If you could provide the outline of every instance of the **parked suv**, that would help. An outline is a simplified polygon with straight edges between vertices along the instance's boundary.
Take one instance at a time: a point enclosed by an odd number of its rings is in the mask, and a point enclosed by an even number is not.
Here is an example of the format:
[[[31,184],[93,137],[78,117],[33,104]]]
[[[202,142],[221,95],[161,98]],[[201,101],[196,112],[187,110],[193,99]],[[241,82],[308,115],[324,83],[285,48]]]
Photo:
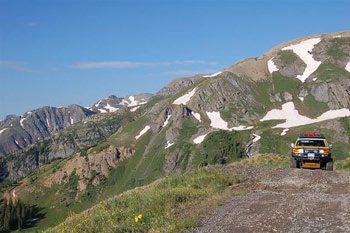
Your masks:
[[[290,168],[320,168],[324,170],[333,171],[333,160],[331,154],[332,144],[329,144],[324,136],[320,134],[316,133],[304,133],[298,137],[295,143],[291,143],[292,151],[292,156],[290,162]]]

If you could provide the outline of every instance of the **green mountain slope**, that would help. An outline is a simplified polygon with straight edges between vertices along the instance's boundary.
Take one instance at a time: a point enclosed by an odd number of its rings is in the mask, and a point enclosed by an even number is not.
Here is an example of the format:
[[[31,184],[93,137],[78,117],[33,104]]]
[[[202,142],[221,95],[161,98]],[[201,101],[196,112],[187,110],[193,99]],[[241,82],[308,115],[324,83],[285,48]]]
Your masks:
[[[186,173],[211,164],[226,164],[244,159],[247,155],[252,156],[262,153],[273,153],[287,156],[290,152],[289,144],[302,132],[319,132],[325,134],[330,142],[334,144],[333,155],[337,161],[345,160],[349,155],[350,117],[331,117],[316,123],[308,124],[330,110],[341,110],[347,114],[350,106],[350,74],[345,68],[350,60],[350,31],[332,34],[316,35],[283,43],[260,57],[241,61],[215,75],[194,77],[175,80],[165,87],[144,105],[132,113],[128,111],[109,122],[103,118],[94,125],[94,129],[98,131],[110,125],[119,125],[106,134],[80,146],[68,157],[41,157],[47,158],[41,164],[49,162],[21,181],[21,184],[7,192],[8,198],[19,198],[24,201],[41,207],[45,218],[39,220],[35,230],[57,225],[73,212],[80,212],[101,201],[136,187],[146,185],[160,178],[174,174]],[[299,79],[311,65],[292,50],[284,50],[291,45],[296,45],[311,40],[318,41],[308,53],[319,65],[305,80]],[[275,128],[293,114],[298,114],[292,119],[298,119],[297,124],[282,128]],[[283,119],[276,117],[271,120],[261,121],[266,116],[272,111],[283,111]],[[32,157],[29,149],[12,156],[20,161]],[[46,155],[50,147],[41,143],[40,153]],[[20,173],[23,169],[15,164],[11,170]],[[295,107],[292,112],[283,110],[286,105]],[[88,126],[81,124],[80,132],[87,132]],[[32,159],[28,161],[24,167],[30,167]],[[70,134],[73,141],[80,137]],[[294,122],[288,119],[286,123]],[[16,190],[16,197],[12,194]],[[24,174],[29,174],[33,169]]]

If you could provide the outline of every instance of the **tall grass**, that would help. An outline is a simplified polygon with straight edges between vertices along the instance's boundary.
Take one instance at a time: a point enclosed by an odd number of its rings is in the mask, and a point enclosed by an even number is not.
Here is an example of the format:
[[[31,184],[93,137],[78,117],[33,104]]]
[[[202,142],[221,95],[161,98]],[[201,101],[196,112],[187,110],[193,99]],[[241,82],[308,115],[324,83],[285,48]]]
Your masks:
[[[80,214],[71,216],[63,223],[54,228],[49,229],[45,232],[181,232],[198,225],[199,213],[211,204],[214,197],[217,201],[217,196],[224,193],[227,187],[231,185],[239,182],[239,180],[227,172],[219,169],[214,169],[201,168],[201,169],[182,175],[175,175],[157,181],[148,186],[128,191],[114,198],[101,203],[93,208]]]

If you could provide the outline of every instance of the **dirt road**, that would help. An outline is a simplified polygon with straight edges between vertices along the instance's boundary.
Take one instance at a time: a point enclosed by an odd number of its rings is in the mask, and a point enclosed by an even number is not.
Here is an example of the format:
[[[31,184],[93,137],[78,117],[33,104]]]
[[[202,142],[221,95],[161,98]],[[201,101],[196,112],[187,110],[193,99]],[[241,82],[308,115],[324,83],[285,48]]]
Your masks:
[[[237,170],[237,174],[241,174],[248,181],[232,187],[232,190],[247,190],[248,194],[233,197],[225,202],[220,206],[210,211],[208,216],[201,219],[199,227],[191,231],[194,232],[236,232],[240,233],[247,232],[350,232],[350,172],[342,171],[334,171],[330,172],[319,170],[293,169],[258,168],[231,168]]]

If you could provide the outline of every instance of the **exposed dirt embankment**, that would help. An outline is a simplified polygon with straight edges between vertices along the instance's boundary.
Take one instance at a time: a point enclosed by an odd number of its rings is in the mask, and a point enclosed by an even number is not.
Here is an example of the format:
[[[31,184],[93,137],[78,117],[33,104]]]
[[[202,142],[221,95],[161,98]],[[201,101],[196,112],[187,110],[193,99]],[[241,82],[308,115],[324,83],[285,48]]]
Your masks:
[[[199,227],[191,231],[194,232],[302,232],[350,232],[350,173],[345,171],[337,171],[329,172],[320,170],[259,168],[227,168],[237,170],[247,181],[234,187],[233,190],[241,189],[249,191],[246,195],[236,196],[227,201],[220,206],[210,211],[209,215],[201,219]]]

